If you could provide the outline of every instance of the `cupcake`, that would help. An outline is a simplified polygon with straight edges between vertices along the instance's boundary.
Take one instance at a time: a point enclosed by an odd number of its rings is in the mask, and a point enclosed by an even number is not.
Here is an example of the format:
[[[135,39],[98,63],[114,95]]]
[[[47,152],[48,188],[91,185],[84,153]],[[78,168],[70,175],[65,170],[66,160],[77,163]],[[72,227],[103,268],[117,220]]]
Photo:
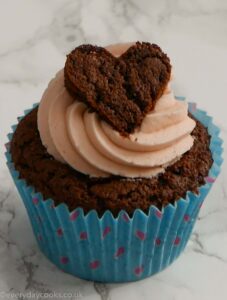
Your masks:
[[[137,42],[132,44],[118,44],[105,48],[89,45],[82,45],[74,49],[67,57],[64,69],[60,70],[50,82],[42,97],[41,101],[19,118],[18,124],[13,126],[13,133],[9,134],[6,154],[8,167],[26,208],[38,244],[42,252],[59,268],[80,278],[104,282],[120,282],[133,281],[148,277],[160,271],[172,263],[185,248],[201,206],[213,183],[220,172],[222,148],[222,141],[219,137],[219,129],[212,123],[212,119],[204,111],[197,109],[195,103],[187,103],[184,98],[175,97],[171,88],[172,73],[170,61],[167,55],[155,44]]]

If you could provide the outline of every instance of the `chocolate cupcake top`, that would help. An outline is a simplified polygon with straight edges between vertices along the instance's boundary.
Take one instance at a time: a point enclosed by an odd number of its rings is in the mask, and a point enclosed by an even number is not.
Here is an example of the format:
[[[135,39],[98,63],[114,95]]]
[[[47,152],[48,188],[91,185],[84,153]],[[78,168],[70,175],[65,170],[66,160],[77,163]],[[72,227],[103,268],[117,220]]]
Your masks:
[[[194,140],[193,147],[176,162],[165,169],[165,172],[154,177],[150,178],[136,178],[136,179],[112,176],[106,178],[98,177],[89,177],[78,172],[67,164],[63,164],[47,153],[46,149],[42,144],[37,127],[37,107],[23,118],[19,123],[13,137],[10,148],[14,165],[16,169],[20,174],[20,178],[25,179],[28,185],[34,186],[36,191],[40,191],[45,199],[53,198],[55,205],[65,202],[71,211],[81,206],[86,214],[94,208],[100,216],[108,209],[116,216],[122,210],[126,210],[131,216],[136,209],[141,209],[147,213],[152,204],[160,209],[170,203],[174,204],[181,197],[185,198],[187,190],[197,194],[200,186],[205,183],[205,179],[213,162],[211,152],[209,148],[210,142],[210,138],[206,128],[200,122],[196,121],[196,126],[192,133]]]

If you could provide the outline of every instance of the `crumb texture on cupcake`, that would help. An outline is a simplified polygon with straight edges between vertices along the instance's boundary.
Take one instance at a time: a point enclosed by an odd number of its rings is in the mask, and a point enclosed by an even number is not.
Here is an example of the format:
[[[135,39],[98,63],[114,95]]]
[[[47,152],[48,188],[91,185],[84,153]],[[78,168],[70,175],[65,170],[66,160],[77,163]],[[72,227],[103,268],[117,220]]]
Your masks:
[[[141,124],[145,115],[154,108],[157,100],[162,94],[171,76],[171,67],[169,59],[166,54],[162,52],[161,48],[154,44],[137,42],[136,44],[131,46],[128,50],[119,57],[114,56],[104,48],[90,45],[83,45],[76,48],[67,56],[64,72],[65,74],[65,85],[69,92],[77,101],[81,101],[98,114],[100,118],[104,120],[116,130],[125,136],[131,133]]]
[[[55,205],[63,202],[66,203],[71,211],[77,207],[81,207],[87,212],[92,209],[96,209],[100,215],[108,209],[115,215],[121,210],[126,210],[130,215],[137,207],[147,212],[151,204],[161,208],[170,203],[172,203],[181,197],[185,197],[186,191],[198,192],[198,187],[204,184],[204,179],[207,175],[212,164],[212,156],[209,148],[210,138],[206,128],[200,122],[196,121],[196,126],[192,133],[194,139],[194,143],[191,149],[187,152],[176,162],[172,165],[166,168],[164,173],[152,178],[137,178],[133,179],[113,176],[106,178],[91,178],[76,171],[66,164],[60,162],[47,153],[46,149],[42,144],[37,126],[37,107],[21,120],[15,132],[12,140],[10,149],[15,167],[20,173],[21,178],[25,179],[28,184],[34,186],[36,190],[42,193],[45,198],[51,198],[55,201]]]

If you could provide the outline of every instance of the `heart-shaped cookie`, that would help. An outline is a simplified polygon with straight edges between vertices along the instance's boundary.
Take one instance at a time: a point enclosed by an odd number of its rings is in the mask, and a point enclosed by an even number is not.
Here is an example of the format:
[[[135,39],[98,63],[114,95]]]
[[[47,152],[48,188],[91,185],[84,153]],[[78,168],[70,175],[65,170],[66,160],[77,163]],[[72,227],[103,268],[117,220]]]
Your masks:
[[[155,44],[137,42],[119,57],[115,57],[104,48],[90,45],[82,45],[74,49],[67,57],[64,71],[65,75],[65,86],[73,97],[77,100],[86,103],[90,108],[98,113],[99,117],[103,119],[122,134],[127,135],[133,132],[135,128],[139,126],[147,112],[151,111],[154,107],[157,100],[162,94],[170,78],[171,72],[171,67],[169,59],[165,53]]]

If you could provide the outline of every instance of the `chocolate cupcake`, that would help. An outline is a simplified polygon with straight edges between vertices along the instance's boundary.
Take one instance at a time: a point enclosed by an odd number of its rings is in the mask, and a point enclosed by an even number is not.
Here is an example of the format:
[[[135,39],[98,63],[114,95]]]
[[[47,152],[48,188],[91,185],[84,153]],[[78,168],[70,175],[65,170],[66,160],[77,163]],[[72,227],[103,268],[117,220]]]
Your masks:
[[[212,184],[220,171],[222,142],[218,136],[219,130],[205,112],[197,109],[194,105],[174,96],[171,87],[171,67],[169,58],[157,45],[138,42],[134,44],[113,45],[105,48],[89,45],[79,46],[68,55],[65,66],[49,84],[43,95],[40,103],[22,117],[10,137],[10,142],[7,147],[8,166],[28,212],[37,241],[44,254],[55,264],[65,271],[85,279],[107,282],[120,282],[137,280],[154,274],[166,267],[182,252],[189,238],[201,205]]]

